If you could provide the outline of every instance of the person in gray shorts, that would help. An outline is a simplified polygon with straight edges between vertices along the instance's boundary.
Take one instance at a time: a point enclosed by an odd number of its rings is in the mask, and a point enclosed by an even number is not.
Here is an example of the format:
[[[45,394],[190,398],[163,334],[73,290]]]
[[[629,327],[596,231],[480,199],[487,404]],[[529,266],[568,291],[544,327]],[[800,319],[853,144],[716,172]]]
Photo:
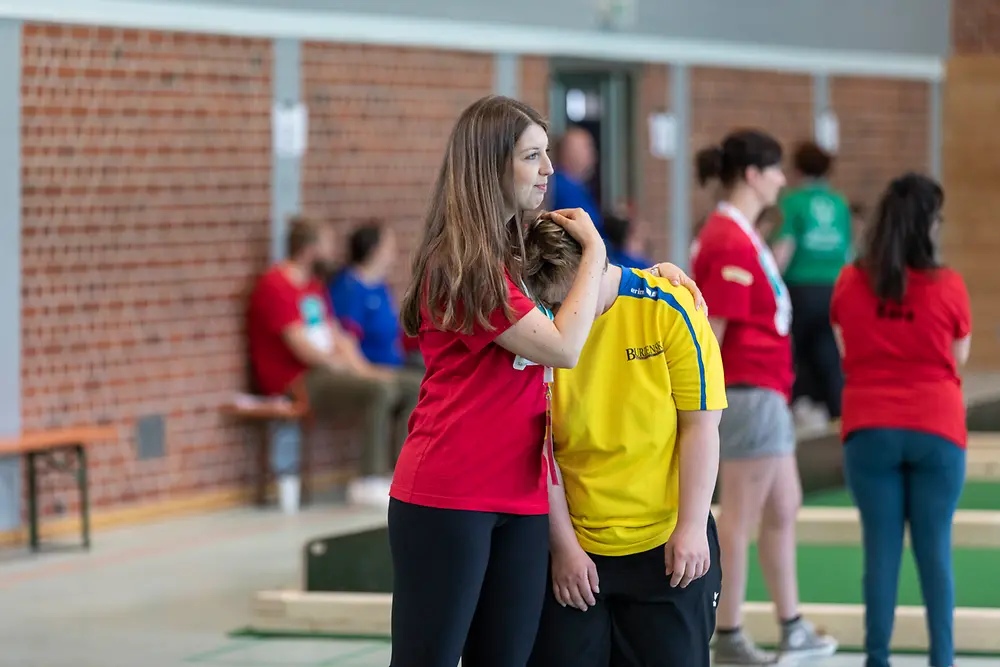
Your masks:
[[[761,650],[741,628],[747,576],[747,554],[754,527],[759,526],[757,541],[761,566],[781,624],[780,654],[791,658],[831,656],[837,649],[837,641],[821,634],[798,613],[795,526],[802,495],[795,455],[795,430],[789,403],[794,378],[790,335],[791,304],[775,260],[755,224],[764,210],[774,205],[785,180],[781,170],[782,148],[775,139],[761,132],[749,130],[731,133],[722,144],[699,152],[697,168],[702,186],[717,178],[721,184],[722,200],[700,231],[692,249],[693,274],[707,301],[710,322],[721,347],[729,404],[720,422],[720,511],[718,522],[724,578],[718,607],[714,659],[715,665],[763,665],[776,663],[777,655]]]
[[[730,385],[726,387],[730,406],[724,413],[720,424],[721,456],[727,460],[794,456],[796,439],[794,420],[785,395],[770,388],[747,385]]]

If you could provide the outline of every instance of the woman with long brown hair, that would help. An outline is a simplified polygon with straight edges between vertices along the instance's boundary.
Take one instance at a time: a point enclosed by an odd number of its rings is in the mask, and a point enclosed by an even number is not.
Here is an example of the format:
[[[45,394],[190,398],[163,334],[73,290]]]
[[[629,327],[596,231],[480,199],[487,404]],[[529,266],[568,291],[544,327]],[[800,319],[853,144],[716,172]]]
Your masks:
[[[465,667],[522,667],[530,655],[545,591],[548,554],[548,504],[543,444],[545,437],[544,367],[572,367],[577,360],[596,315],[598,287],[606,262],[606,249],[590,217],[581,210],[546,213],[579,241],[584,250],[580,269],[563,309],[553,320],[526,295],[519,273],[524,252],[523,216],[541,206],[552,170],[545,123],[536,111],[516,100],[491,96],[475,102],[460,115],[449,140],[400,314],[407,334],[417,336],[426,366],[420,397],[393,477],[388,519],[394,574],[392,667],[454,667],[461,658]]]

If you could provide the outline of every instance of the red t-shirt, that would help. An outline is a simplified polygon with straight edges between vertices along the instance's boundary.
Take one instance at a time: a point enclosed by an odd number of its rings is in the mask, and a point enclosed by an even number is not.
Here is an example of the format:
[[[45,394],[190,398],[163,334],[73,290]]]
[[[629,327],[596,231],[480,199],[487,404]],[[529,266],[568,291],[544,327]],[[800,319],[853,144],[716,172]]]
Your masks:
[[[741,213],[734,208],[723,205],[709,217],[698,236],[692,249],[692,272],[706,300],[710,317],[725,319],[727,323],[721,347],[726,386],[743,385],[772,389],[790,398],[794,377],[790,336],[791,307],[787,291],[770,251]]]
[[[425,311],[418,341],[426,368],[418,403],[409,420],[409,434],[396,465],[390,495],[400,501],[432,507],[529,515],[548,513],[543,446],[545,427],[544,367],[532,365],[518,371],[514,366],[515,356],[495,343],[495,338],[511,326],[501,308],[490,315],[493,332],[477,327],[471,335],[437,330],[430,325]],[[537,306],[508,279],[510,303],[518,321]]]
[[[846,266],[835,284],[831,305],[831,322],[842,329],[845,352],[843,367],[845,378],[842,413],[842,434],[845,440],[852,431],[868,428],[903,428],[939,435],[964,448],[967,441],[966,413],[959,374],[953,352],[953,343],[971,332],[971,313],[968,293],[961,275],[951,270],[909,271],[906,294],[901,305],[880,303],[873,292],[868,275],[856,266]]]
[[[251,295],[248,313],[248,341],[250,358],[258,391],[266,395],[276,395],[286,393],[289,387],[308,368],[293,353],[282,337],[282,332],[290,325],[300,323],[305,325],[307,335],[320,347],[328,346],[332,351],[332,309],[327,292],[318,280],[312,280],[302,287],[290,281],[280,266],[274,266],[259,278]]]

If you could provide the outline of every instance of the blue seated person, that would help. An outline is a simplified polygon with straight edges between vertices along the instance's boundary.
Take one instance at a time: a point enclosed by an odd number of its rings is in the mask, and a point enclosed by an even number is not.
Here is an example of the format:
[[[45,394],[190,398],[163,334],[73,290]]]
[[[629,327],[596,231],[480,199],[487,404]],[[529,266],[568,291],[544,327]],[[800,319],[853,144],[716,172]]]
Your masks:
[[[589,214],[598,232],[604,235],[604,224],[600,208],[589,187],[589,183],[597,166],[597,151],[593,137],[589,131],[579,126],[571,126],[558,141],[555,147],[555,172],[550,179],[548,200],[545,206],[551,210],[581,208]]]
[[[365,222],[353,231],[347,242],[348,263],[331,278],[329,291],[334,310],[342,326],[356,338],[365,357],[374,364],[397,367],[406,365],[407,357],[396,305],[391,295],[386,278],[396,259],[397,247],[394,233],[379,221],[373,219]]]

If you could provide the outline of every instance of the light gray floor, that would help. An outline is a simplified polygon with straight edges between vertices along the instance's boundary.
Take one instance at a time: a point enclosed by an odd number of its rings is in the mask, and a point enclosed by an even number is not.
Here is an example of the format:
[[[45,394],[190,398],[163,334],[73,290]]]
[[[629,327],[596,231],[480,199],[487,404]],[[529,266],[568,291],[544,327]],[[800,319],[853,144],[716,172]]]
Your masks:
[[[377,525],[384,520],[380,512],[351,510],[329,506],[287,518],[275,512],[248,509],[96,534],[94,550],[88,554],[75,552],[30,556],[23,552],[0,551],[0,667],[387,667],[389,646],[385,643],[296,640],[257,641],[227,638],[227,633],[248,623],[250,598],[257,590],[294,585],[299,581],[299,549],[308,537]],[[822,667],[861,667],[861,656],[847,655],[822,663]],[[893,662],[898,667],[926,666],[926,659],[907,657]],[[1000,661],[965,660],[961,664],[1000,667]]]

